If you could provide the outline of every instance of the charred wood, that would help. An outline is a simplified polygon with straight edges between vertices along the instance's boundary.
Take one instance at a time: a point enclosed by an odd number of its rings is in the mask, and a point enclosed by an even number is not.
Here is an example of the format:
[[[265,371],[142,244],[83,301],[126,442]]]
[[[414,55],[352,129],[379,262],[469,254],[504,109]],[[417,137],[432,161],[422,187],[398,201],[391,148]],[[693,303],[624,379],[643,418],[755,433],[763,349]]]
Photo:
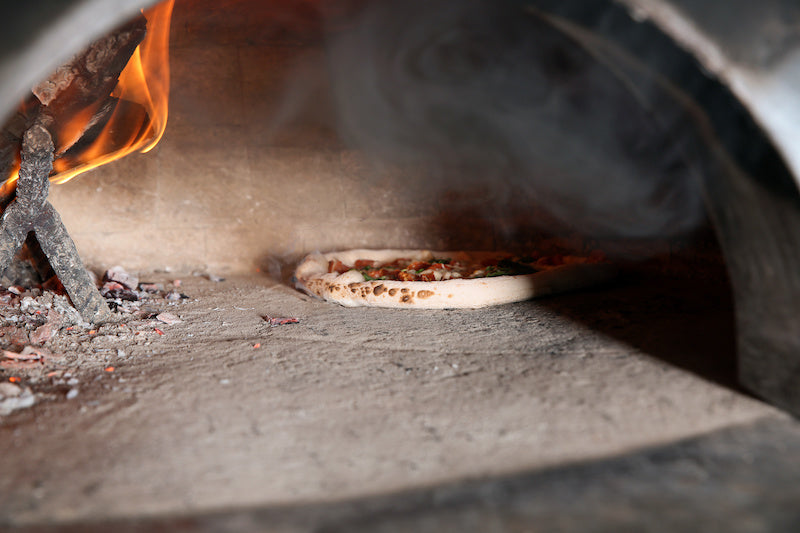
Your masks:
[[[54,142],[57,158],[77,144],[85,145],[93,142],[113,114],[120,101],[110,95],[118,83],[119,77],[146,33],[146,19],[142,16],[119,28],[110,34],[93,42],[68,62],[60,67],[47,79],[33,87],[31,96],[15,114],[0,128],[0,175],[9,177],[19,163],[19,156],[23,133],[32,125],[34,119],[48,130]],[[85,117],[77,132],[73,129],[69,137],[60,134],[61,126],[79,117]],[[0,207],[5,207],[12,199],[11,190],[6,190],[0,198]],[[133,118],[140,121],[142,110],[137,110]]]
[[[25,132],[32,124],[41,106],[32,94],[16,112],[6,122],[0,130],[0,176],[8,177],[19,167],[22,138]],[[4,209],[13,198],[13,188],[9,188],[0,193],[0,208]]]
[[[105,135],[104,142],[105,151],[109,153],[122,149],[130,145],[131,136],[139,134],[150,126],[150,119],[145,107],[137,103],[109,96],[92,118],[90,118],[77,141],[55,155],[55,170],[72,168],[84,161],[83,151],[95,143],[101,135]],[[106,126],[115,114],[124,117],[124,127],[118,127],[106,131]]]
[[[55,73],[46,80],[34,87],[32,91],[44,107],[44,125],[49,129],[58,152],[62,152],[78,139],[58,139],[55,130],[58,125],[68,122],[79,114],[89,117],[96,115],[116,87],[120,75],[146,33],[146,19],[141,16],[106,36],[95,41],[68,63],[58,68]]]
[[[0,272],[5,271],[27,239],[26,255],[31,256],[38,271],[46,278],[51,268],[85,321],[102,322],[110,318],[110,310],[84,268],[74,245],[55,210],[47,201],[54,156],[58,157],[58,169],[72,168],[80,162],[79,153],[96,141],[119,106],[137,122],[131,123],[134,130],[137,123],[146,128],[147,112],[137,104],[122,101],[110,95],[118,83],[120,75],[146,33],[146,19],[140,17],[108,35],[95,41],[65,64],[46,80],[32,88],[32,94],[17,114],[11,117],[0,131],[0,172],[9,177],[19,164],[19,177],[15,192],[7,187],[0,201],[0,207],[4,208],[0,229]],[[64,125],[76,121],[78,128],[63,129]],[[116,140],[111,138],[110,144],[112,151]],[[127,140],[119,139],[121,149]]]
[[[83,319],[90,322],[101,322],[110,318],[110,311],[105,301],[99,293],[81,262],[74,244],[55,210],[46,200],[49,189],[49,175],[52,168],[53,154],[53,144],[50,133],[37,121],[25,134],[23,139],[21,161],[16,197],[4,212],[0,224],[0,270],[5,270],[24,242],[28,234],[33,231],[51,265]]]
[[[66,290],[73,304],[87,322],[99,323],[108,320],[111,316],[110,311],[104,299],[100,294],[82,263],[73,241],[67,232],[58,214],[48,201],[43,207],[34,229],[36,237],[58,278]]]

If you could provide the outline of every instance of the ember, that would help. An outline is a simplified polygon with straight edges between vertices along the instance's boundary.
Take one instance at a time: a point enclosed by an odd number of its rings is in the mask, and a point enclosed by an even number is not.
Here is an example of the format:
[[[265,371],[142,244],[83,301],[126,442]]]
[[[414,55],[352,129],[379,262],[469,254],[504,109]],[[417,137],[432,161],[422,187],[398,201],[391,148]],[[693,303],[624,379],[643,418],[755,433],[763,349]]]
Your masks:
[[[19,353],[6,350],[2,350],[0,364],[4,368],[29,368],[37,365],[41,365],[45,364],[46,360],[59,357],[47,350],[42,348],[36,348],[31,346],[27,346]]]
[[[4,416],[9,414],[14,411],[25,408],[30,407],[36,403],[36,398],[30,389],[21,387],[11,383],[0,383],[0,416]]]
[[[276,317],[264,316],[264,320],[272,327],[283,325],[299,323],[299,319],[292,317]]]

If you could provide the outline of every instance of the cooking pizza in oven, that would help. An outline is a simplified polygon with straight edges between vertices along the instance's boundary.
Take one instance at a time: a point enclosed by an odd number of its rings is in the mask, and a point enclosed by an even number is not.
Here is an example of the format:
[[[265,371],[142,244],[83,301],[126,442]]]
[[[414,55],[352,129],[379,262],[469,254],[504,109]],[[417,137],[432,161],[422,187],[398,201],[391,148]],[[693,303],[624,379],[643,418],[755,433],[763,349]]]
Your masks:
[[[584,256],[555,254],[549,255],[518,256],[496,252],[450,252],[419,250],[362,250],[310,254],[301,262],[295,273],[299,286],[308,293],[348,307],[365,306],[399,308],[445,309],[450,308],[477,308],[525,300],[536,297],[584,288],[607,281],[615,275],[615,267],[606,262],[602,254],[594,253]]]

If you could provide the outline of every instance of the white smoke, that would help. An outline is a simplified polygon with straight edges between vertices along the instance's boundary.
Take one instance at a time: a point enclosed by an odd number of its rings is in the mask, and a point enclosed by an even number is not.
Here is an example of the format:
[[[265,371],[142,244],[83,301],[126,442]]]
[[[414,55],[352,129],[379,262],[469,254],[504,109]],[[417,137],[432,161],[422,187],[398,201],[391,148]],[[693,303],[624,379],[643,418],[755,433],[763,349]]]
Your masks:
[[[437,179],[429,184],[431,194],[443,194],[454,186],[495,191],[474,207],[490,215],[521,205],[538,206],[589,235],[612,237],[643,237],[678,234],[690,230],[703,215],[702,201],[685,147],[696,139],[692,123],[676,104],[669,116],[655,119],[651,107],[666,98],[655,82],[632,88],[631,81],[578,40],[518,3],[481,0],[413,0],[402,2],[384,1],[369,3],[346,28],[333,33],[328,55],[341,135],[356,148],[396,163],[426,163]]]

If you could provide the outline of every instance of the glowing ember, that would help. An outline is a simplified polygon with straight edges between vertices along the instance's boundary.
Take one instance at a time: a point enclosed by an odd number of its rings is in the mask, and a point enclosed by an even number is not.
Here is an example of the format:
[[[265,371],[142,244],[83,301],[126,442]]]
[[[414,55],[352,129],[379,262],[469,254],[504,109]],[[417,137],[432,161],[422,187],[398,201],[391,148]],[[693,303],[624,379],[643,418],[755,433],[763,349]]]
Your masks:
[[[167,120],[169,83],[168,47],[170,21],[174,0],[167,0],[148,10],[143,11],[147,24],[147,34],[135,51],[121,74],[109,101],[117,103],[98,135],[92,135],[92,140],[84,145],[83,141],[76,143],[92,125],[91,120],[106,102],[98,102],[78,113],[66,123],[52,126],[58,132],[53,136],[59,139],[50,179],[51,183],[63,183],[83,172],[120,158],[134,151],[147,152],[157,144],[163,134]],[[15,168],[2,188],[6,190],[13,187],[19,170]]]

